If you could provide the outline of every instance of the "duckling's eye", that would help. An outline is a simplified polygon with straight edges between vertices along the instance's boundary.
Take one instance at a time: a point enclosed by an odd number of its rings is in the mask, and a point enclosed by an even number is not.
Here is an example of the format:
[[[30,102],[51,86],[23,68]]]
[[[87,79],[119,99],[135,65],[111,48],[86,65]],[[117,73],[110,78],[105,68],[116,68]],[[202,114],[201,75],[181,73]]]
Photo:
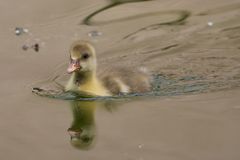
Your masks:
[[[90,55],[88,53],[84,53],[82,56],[83,59],[88,59]]]

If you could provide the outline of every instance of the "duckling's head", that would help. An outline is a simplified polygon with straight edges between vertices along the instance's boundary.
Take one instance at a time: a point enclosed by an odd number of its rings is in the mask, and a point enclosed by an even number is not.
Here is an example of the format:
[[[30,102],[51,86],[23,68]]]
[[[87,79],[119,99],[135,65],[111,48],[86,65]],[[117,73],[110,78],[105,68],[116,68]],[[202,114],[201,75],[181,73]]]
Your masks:
[[[94,47],[89,42],[83,41],[77,41],[73,43],[70,48],[70,61],[68,69],[68,73],[77,72],[81,73],[86,72],[95,72],[97,63],[96,62],[96,56]]]

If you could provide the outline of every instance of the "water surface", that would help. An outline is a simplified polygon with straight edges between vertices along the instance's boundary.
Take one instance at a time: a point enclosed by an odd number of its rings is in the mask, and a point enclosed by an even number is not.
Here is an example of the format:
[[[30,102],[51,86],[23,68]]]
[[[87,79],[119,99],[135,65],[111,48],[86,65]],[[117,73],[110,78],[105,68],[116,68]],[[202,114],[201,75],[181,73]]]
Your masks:
[[[0,112],[0,159],[64,159],[84,159],[155,160],[161,159],[168,160],[223,159],[238,160],[240,156],[239,152],[240,142],[239,114],[240,104],[239,96],[240,72],[240,39],[239,30],[240,0],[184,1],[170,0],[114,1],[74,0],[62,1],[54,0],[32,1],[28,0],[20,1],[1,1],[0,11],[1,29],[0,33],[1,37],[0,64],[1,73]],[[68,56],[68,48],[73,41],[79,39],[89,40],[96,46],[100,72],[113,65],[117,66],[136,67],[146,67],[156,76],[155,91],[149,94],[132,98],[94,101],[73,101],[74,99],[63,100],[64,97],[53,98],[41,97],[31,93],[33,87],[44,87],[47,91],[52,90],[55,95],[59,95],[57,82],[63,84],[68,78],[65,73]],[[14,32],[15,27],[26,27],[30,32],[17,37]],[[26,51],[21,49],[23,45],[32,45],[36,43],[40,44],[39,53],[31,49]]]

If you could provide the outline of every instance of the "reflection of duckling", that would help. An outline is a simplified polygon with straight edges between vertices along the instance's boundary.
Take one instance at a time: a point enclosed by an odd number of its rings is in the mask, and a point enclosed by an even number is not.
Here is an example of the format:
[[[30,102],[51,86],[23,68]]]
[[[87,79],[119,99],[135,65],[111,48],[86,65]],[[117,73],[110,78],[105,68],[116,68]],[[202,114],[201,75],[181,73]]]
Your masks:
[[[129,69],[120,69],[113,71],[107,71],[108,75],[101,77],[103,78],[98,78],[96,71],[97,67],[95,50],[93,46],[89,43],[84,41],[77,41],[70,47],[70,64],[68,69],[68,73],[72,73],[71,77],[66,86],[65,89],[67,91],[81,92],[80,91],[88,93],[92,95],[104,96],[115,95],[122,93],[137,93],[149,91],[151,87],[150,80],[150,76],[143,70],[130,71]]]
[[[75,101],[71,103],[71,105],[73,113],[73,121],[71,126],[68,130],[69,133],[71,137],[71,144],[75,147],[81,149],[89,149],[93,146],[95,138],[95,133],[96,131],[94,117],[95,106],[95,102]]]

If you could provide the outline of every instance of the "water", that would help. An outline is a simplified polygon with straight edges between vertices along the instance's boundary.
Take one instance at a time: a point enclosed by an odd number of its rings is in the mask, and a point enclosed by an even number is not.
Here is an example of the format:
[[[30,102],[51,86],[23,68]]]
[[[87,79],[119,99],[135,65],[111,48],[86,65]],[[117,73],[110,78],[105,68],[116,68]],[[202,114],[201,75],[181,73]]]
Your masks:
[[[1,31],[1,41],[0,68],[1,72],[0,111],[0,159],[85,159],[98,160],[105,159],[134,160],[157,159],[171,160],[214,159],[223,160],[227,159],[238,160],[240,156],[239,151],[240,144],[239,111],[240,106],[239,95],[240,73],[239,36],[239,12],[240,4],[239,0],[185,1],[169,0],[171,1],[155,0],[135,1],[131,0],[117,1],[72,0],[64,1],[53,0],[47,1],[33,1],[27,0],[23,2],[13,0],[2,2],[0,7]],[[78,39],[89,40],[96,46],[99,72],[114,65],[132,68],[137,67],[147,67],[154,76],[153,91],[145,94],[138,94],[110,97],[89,97],[63,92],[62,87],[69,78],[66,74],[66,70],[69,57],[68,50],[71,43]],[[40,49],[37,55],[33,49],[25,51],[20,47],[25,44],[32,44],[32,42],[40,43]],[[13,32],[17,26],[22,26],[30,31],[22,36],[16,36]],[[103,34],[94,36],[88,36],[92,31]],[[31,92],[33,87],[41,97]],[[214,22],[209,27],[209,22]]]

